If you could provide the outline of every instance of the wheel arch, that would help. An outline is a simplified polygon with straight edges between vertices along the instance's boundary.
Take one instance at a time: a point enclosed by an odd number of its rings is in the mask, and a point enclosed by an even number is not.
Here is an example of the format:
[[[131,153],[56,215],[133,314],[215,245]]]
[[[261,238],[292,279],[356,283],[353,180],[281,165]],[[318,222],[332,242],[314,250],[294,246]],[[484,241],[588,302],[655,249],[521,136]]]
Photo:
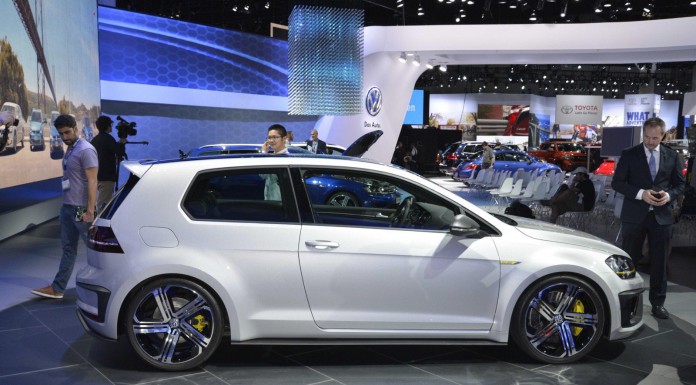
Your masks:
[[[219,294],[217,289],[210,285],[204,280],[194,276],[178,273],[180,274],[165,274],[152,276],[142,281],[131,289],[120,304],[118,319],[117,334],[122,336],[126,331],[125,327],[126,323],[127,309],[131,301],[140,290],[147,285],[157,280],[166,279],[182,279],[189,280],[205,288],[215,299],[222,310],[224,327],[223,338],[230,334],[231,323],[230,322],[230,311],[227,307],[226,303]]]
[[[501,326],[500,330],[505,337],[503,342],[509,339],[513,315],[522,296],[529,288],[541,281],[556,276],[570,276],[581,279],[587,282],[595,289],[600,297],[605,310],[606,318],[604,322],[603,336],[608,336],[611,329],[612,321],[613,317],[618,315],[612,314],[613,308],[609,303],[608,291],[610,291],[609,287],[598,282],[602,281],[600,276],[591,273],[587,274],[577,271],[560,269],[560,270],[544,272],[540,275],[531,276],[527,279],[521,282],[512,282],[508,285],[515,285],[516,287],[506,303],[500,304],[505,309],[509,309],[509,311],[502,312]],[[501,294],[505,289],[501,286]]]

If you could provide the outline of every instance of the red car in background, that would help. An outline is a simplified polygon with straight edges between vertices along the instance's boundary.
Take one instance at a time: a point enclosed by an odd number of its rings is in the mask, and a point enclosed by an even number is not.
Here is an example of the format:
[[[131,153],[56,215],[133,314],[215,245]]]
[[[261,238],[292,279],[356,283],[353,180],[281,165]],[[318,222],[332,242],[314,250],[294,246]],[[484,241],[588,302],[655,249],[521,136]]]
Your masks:
[[[529,131],[530,113],[529,106],[513,106],[507,118],[507,122],[506,127],[504,133],[505,136],[527,136]]]
[[[614,159],[605,159],[601,165],[595,170],[595,175],[604,175],[613,176],[614,174],[616,163]],[[683,176],[686,177],[688,165],[688,159],[685,159],[685,166],[683,170]]]

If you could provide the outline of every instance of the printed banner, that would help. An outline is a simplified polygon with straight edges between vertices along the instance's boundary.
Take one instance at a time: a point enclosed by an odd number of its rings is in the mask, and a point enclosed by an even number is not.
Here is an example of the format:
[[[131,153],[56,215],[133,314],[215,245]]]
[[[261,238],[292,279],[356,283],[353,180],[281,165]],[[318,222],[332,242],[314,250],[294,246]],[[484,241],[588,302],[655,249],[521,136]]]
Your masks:
[[[602,124],[603,96],[577,95],[558,95],[556,98],[556,123],[563,124]]]
[[[638,94],[634,95],[625,95],[625,126],[642,126],[643,122],[650,118],[658,115],[660,108],[660,96],[653,94]]]

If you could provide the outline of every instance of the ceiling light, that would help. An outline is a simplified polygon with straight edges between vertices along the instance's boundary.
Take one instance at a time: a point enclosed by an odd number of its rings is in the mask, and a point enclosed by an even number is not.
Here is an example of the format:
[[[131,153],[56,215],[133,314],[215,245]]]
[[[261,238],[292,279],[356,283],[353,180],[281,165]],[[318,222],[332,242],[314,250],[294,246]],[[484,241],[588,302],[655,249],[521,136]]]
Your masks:
[[[433,62],[430,62],[426,63],[426,68],[429,69],[433,69],[434,67],[432,63]]]
[[[458,17],[454,20],[458,23],[460,22],[460,18]]]
[[[612,6],[610,2],[605,3],[603,6],[606,7],[610,7]]]
[[[415,66],[420,66],[421,62],[420,64],[420,59],[418,55],[417,55],[415,56],[414,57],[412,63]]]
[[[535,12],[536,11],[533,11],[529,18],[530,21],[536,21],[537,19]]]
[[[601,13],[602,11],[602,9],[600,8],[595,8],[595,13]]]
[[[270,7],[270,3],[267,1],[264,6],[266,8],[264,9],[269,9]]]
[[[439,70],[442,72],[447,72],[447,66],[445,64],[441,64],[439,67]]]
[[[399,57],[399,61],[402,63],[406,63],[407,59],[406,61],[406,54],[403,52],[402,51]]]

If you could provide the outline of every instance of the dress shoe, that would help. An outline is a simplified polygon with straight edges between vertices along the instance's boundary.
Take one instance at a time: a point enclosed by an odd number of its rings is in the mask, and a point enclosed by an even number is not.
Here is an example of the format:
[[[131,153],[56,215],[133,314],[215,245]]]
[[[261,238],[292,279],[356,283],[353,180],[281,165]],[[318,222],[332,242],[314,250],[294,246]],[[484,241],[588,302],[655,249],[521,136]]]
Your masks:
[[[34,294],[44,298],[61,299],[64,297],[64,294],[56,291],[50,285],[48,286],[43,288],[31,290],[32,294]]]
[[[656,305],[652,307],[652,315],[657,318],[664,319],[669,319],[669,315],[668,311],[664,308],[665,307],[660,305]]]

